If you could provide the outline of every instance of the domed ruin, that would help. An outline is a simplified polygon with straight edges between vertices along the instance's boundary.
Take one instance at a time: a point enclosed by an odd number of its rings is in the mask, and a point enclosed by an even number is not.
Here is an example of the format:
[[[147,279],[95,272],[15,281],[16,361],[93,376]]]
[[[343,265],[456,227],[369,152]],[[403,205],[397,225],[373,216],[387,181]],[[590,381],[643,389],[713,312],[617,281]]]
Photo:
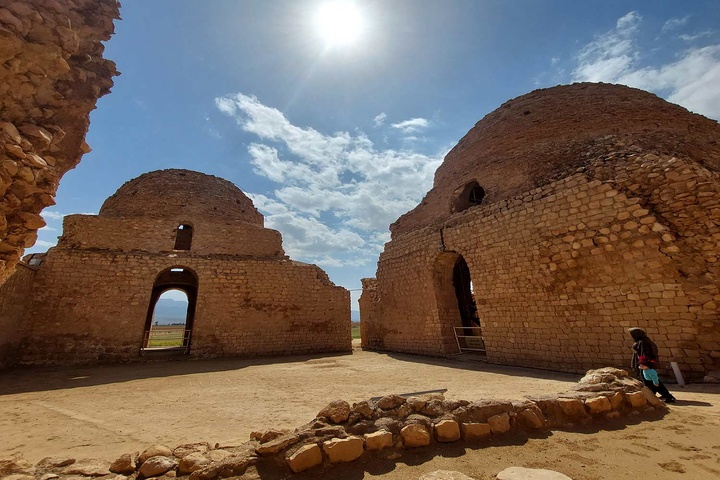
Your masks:
[[[626,366],[631,342],[626,328],[639,325],[661,348],[664,367],[676,361],[687,376],[696,377],[720,367],[720,125],[643,91],[619,85],[583,83],[544,89],[510,100],[478,122],[448,154],[436,173],[433,187],[420,204],[391,225],[392,238],[381,255],[375,279],[365,279],[361,307],[363,345],[368,348],[436,355],[473,351],[492,362],[578,372],[604,365]]]
[[[98,215],[110,217],[147,217],[164,218],[190,215],[208,219],[212,218],[221,219],[226,222],[244,222],[255,225],[263,226],[263,217],[255,208],[251,200],[238,188],[230,182],[221,178],[193,171],[178,169],[170,169],[159,171],[149,172],[127,182],[114,194],[105,201]]]
[[[67,215],[58,244],[45,255],[35,255],[3,285],[3,297],[13,299],[0,309],[0,315],[21,318],[13,347],[15,360],[22,364],[72,364],[138,361],[144,358],[248,356],[351,351],[349,291],[334,285],[319,267],[291,261],[284,253],[280,232],[263,227],[263,217],[244,193],[227,180],[197,172],[173,169],[147,173],[126,183],[103,204],[99,215]],[[171,290],[185,301],[181,318],[163,324],[160,312],[161,297]]]

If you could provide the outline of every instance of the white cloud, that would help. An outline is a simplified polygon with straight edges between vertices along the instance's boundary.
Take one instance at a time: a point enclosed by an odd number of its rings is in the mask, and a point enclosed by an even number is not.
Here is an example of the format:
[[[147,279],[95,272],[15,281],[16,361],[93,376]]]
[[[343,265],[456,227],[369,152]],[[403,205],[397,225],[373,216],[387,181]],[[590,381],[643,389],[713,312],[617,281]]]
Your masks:
[[[400,122],[391,124],[392,127],[401,131],[407,134],[413,133],[427,128],[430,124],[429,120],[422,118],[414,118]]]
[[[640,66],[643,50],[638,45],[637,38],[641,17],[635,12],[630,12],[617,21],[616,28],[598,37],[579,50],[576,59],[578,64],[573,73],[573,80],[618,83],[652,91],[695,112],[720,120],[720,91],[717,87],[720,83],[720,45],[707,45],[676,52],[676,60],[659,66]],[[679,21],[674,24],[673,28],[682,25]]]
[[[637,56],[634,35],[641,21],[641,17],[633,11],[618,19],[615,29],[597,37],[591,42],[584,46],[577,54],[578,66],[573,72],[574,80],[596,82],[609,78],[617,77],[629,71]]]
[[[52,242],[41,240],[37,240],[34,246],[37,247],[49,248],[55,246],[57,242]]]
[[[56,211],[45,210],[41,212],[41,216],[47,221],[48,220],[61,220],[66,214],[61,213]]]
[[[711,30],[707,30],[691,35],[687,34],[683,34],[679,35],[679,38],[687,42],[691,42],[702,38],[712,36],[715,32]]]
[[[674,30],[683,26],[688,22],[690,17],[689,15],[682,18],[672,18],[666,21],[666,22],[661,29],[661,32],[665,33]]]
[[[216,105],[220,111],[235,118],[241,129],[255,135],[259,141],[249,144],[248,151],[255,173],[279,184],[274,192],[248,193],[258,209],[266,215],[266,226],[281,231],[287,252],[295,259],[314,262],[324,266],[363,265],[376,260],[390,224],[402,214],[416,206],[432,184],[434,172],[442,160],[442,154],[428,155],[409,150],[379,149],[363,132],[323,134],[313,129],[294,126],[279,110],[263,105],[255,97],[239,94],[216,99]],[[414,119],[398,124],[401,132],[411,129],[428,128],[429,122],[424,119]]]
[[[376,128],[382,126],[387,118],[387,115],[383,112],[379,114],[373,119],[373,123]]]

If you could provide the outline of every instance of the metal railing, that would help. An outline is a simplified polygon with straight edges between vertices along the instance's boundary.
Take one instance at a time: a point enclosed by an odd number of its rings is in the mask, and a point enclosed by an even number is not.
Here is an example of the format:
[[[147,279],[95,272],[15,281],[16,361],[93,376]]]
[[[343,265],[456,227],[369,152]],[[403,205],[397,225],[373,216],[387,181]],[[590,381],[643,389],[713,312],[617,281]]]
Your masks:
[[[154,326],[149,330],[145,330],[143,341],[143,351],[161,350],[179,350],[187,352],[190,344],[191,330],[187,329],[183,326]]]
[[[484,341],[482,337],[482,331],[481,327],[453,327],[455,337],[458,347],[460,353],[467,351],[474,352],[486,352]],[[466,334],[468,330],[472,331],[473,335],[468,335]]]

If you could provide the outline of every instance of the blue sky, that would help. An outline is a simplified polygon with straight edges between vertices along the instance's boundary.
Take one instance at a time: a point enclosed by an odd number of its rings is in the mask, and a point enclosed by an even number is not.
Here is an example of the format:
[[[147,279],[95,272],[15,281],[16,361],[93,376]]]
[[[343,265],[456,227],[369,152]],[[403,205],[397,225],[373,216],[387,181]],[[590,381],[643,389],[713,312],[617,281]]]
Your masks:
[[[61,233],[62,216],[74,213],[97,213],[103,201],[124,182],[145,172],[167,168],[186,168],[227,178],[249,195],[266,218],[266,226],[281,231],[286,251],[293,259],[321,265],[335,283],[350,289],[360,289],[360,278],[374,276],[378,256],[389,237],[388,224],[416,205],[431,186],[433,174],[446,152],[482,117],[509,99],[538,88],[584,80],[622,83],[643,88],[716,120],[720,116],[720,1],[676,1],[396,0],[357,0],[353,2],[363,25],[350,43],[331,43],[321,35],[327,25],[318,25],[317,12],[332,0],[124,0],[114,36],[107,44],[106,57],[115,61],[122,75],[116,78],[113,92],[99,101],[86,139],[94,150],[62,179],[55,205],[42,212],[49,225],[39,232],[39,242],[27,252],[46,251]]]

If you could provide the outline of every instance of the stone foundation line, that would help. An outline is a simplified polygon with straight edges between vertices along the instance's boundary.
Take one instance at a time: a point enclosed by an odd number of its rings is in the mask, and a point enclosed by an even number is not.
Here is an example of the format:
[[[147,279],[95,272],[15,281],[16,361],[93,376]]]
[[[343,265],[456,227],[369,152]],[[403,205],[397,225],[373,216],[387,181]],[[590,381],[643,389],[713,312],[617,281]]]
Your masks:
[[[242,477],[248,469],[271,468],[283,477],[311,469],[321,472],[335,464],[354,461],[366,454],[391,459],[401,458],[403,450],[460,441],[470,444],[512,432],[529,432],[573,427],[615,418],[636,416],[653,411],[667,412],[667,407],[638,381],[629,377],[626,371],[609,367],[589,371],[570,392],[516,401],[481,400],[474,402],[463,400],[446,400],[442,394],[429,394],[407,398],[397,395],[386,395],[375,402],[368,400],[351,405],[343,400],[333,401],[319,413],[313,421],[294,430],[271,430],[251,433],[251,441],[235,446],[211,445],[205,442],[181,445],[173,449],[163,446],[153,446],[140,453],[124,454],[109,466],[93,460],[79,460],[63,457],[48,457],[33,466],[20,457],[0,459],[0,477],[10,476],[15,480],[49,480],[81,476],[92,477],[106,476],[118,480],[130,479],[187,477],[191,480],[212,480],[217,478]]]

